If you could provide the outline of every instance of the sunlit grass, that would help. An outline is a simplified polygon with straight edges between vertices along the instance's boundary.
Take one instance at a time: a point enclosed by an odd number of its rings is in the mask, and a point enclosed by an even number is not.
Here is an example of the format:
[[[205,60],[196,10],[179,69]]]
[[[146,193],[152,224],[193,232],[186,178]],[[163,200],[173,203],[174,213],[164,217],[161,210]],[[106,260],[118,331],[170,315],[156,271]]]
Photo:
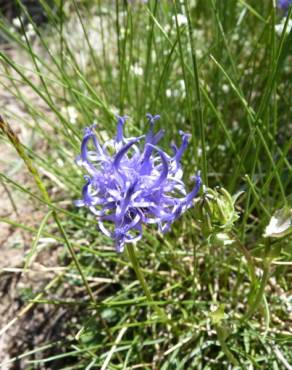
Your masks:
[[[68,269],[60,272],[24,305],[22,316],[34,306],[46,304],[72,312],[77,319],[66,326],[67,337],[57,342],[40,343],[33,349],[19,354],[27,369],[48,368],[54,364],[61,369],[132,369],[136,366],[145,369],[220,369],[224,368],[281,369],[292,359],[289,347],[291,343],[289,287],[291,283],[291,238],[267,239],[262,236],[275,210],[283,207],[291,190],[291,52],[292,34],[286,32],[291,14],[290,10],[282,33],[278,35],[274,29],[283,15],[272,2],[242,1],[149,1],[148,5],[137,0],[131,5],[121,0],[109,5],[101,1],[40,1],[48,21],[37,27],[23,4],[17,1],[22,15],[13,28],[3,16],[0,21],[0,33],[19,55],[0,50],[1,71],[0,86],[15,97],[25,116],[4,107],[1,111],[5,125],[24,126],[34,135],[32,141],[18,143],[2,128],[2,141],[12,143],[25,167],[30,183],[19,183],[11,172],[0,175],[11,194],[19,194],[44,214],[36,227],[26,226],[21,218],[11,215],[0,220],[31,234],[31,248],[23,260],[23,268],[27,270],[38,252],[38,244],[43,237],[52,238],[60,248],[60,261]],[[92,216],[74,206],[73,201],[79,198],[84,179],[74,160],[79,151],[83,128],[95,122],[97,126],[96,132],[101,142],[115,134],[115,114],[126,114],[130,117],[125,129],[129,136],[138,136],[147,130],[147,112],[162,115],[156,127],[167,129],[162,145],[167,150],[171,141],[179,141],[179,129],[192,133],[192,139],[183,161],[186,182],[190,187],[196,170],[201,170],[205,186],[225,188],[232,195],[240,193],[235,210],[240,216],[229,230],[220,228],[228,238],[227,243],[217,238],[218,230],[207,239],[206,224],[199,223],[198,204],[174,224],[170,232],[162,236],[152,227],[145,228],[144,238],[136,247],[140,264],[153,300],[148,302],[125,254],[117,256],[110,240],[100,233]],[[154,307],[159,307],[167,313],[170,323],[163,322]],[[70,297],[64,293],[68,284],[73,293]]]

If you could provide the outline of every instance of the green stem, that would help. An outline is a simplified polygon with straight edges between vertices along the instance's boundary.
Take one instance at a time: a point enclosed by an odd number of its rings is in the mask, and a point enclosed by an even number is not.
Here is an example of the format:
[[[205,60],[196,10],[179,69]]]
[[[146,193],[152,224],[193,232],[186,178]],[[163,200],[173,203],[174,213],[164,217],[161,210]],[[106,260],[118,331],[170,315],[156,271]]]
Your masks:
[[[189,39],[191,50],[191,55],[193,67],[194,85],[194,89],[196,93],[196,99],[194,103],[195,110],[197,111],[197,115],[200,131],[200,135],[202,151],[202,175],[204,184],[208,187],[208,179],[207,156],[206,149],[205,130],[203,112],[203,104],[201,96],[199,74],[199,70],[197,62],[196,52],[196,48],[194,44],[194,38],[195,40],[193,29],[188,1],[184,0],[184,4],[186,12],[188,27]]]
[[[166,314],[161,308],[156,305],[152,297],[150,290],[146,281],[142,270],[139,264],[136,254],[135,249],[133,244],[128,244],[126,248],[130,260],[133,268],[140,283],[143,289],[148,302],[153,306],[157,314],[161,317],[163,321],[168,321],[167,315]]]
[[[236,243],[235,244],[236,246],[239,250],[244,256],[247,262],[250,278],[251,282],[253,287],[255,287],[257,283],[257,280],[255,270],[255,266],[253,258],[249,251],[244,245],[241,241],[237,236],[236,234],[232,233],[229,234],[231,239],[235,239]]]
[[[230,362],[235,366],[240,366],[240,364],[237,359],[236,359],[228,348],[226,343],[225,341],[225,337],[224,332],[221,326],[217,325],[215,325],[215,327],[217,334],[218,340],[222,349],[222,350]]]
[[[248,311],[244,316],[241,321],[245,321],[249,319],[254,313],[260,305],[263,299],[265,288],[269,277],[270,263],[271,262],[266,261],[264,267],[263,274],[258,292]]]

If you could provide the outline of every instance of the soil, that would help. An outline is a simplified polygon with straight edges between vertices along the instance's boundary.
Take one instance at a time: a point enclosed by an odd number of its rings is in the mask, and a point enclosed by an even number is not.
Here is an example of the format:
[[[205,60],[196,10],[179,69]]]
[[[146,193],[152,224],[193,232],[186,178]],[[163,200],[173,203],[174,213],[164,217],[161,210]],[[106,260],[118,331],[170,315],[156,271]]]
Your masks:
[[[66,359],[47,362],[42,365],[28,365],[27,360],[35,360],[39,358],[56,355],[56,347],[22,358],[21,355],[29,351],[34,350],[48,343],[59,341],[70,341],[68,346],[58,346],[58,352],[74,343],[74,337],[76,333],[76,320],[83,312],[75,312],[73,308],[49,304],[35,304],[26,310],[30,300],[45,289],[46,285],[56,277],[66,262],[60,258],[63,247],[49,238],[41,237],[38,244],[37,257],[32,262],[28,272],[23,271],[24,263],[24,258],[31,249],[34,234],[3,221],[4,218],[29,227],[37,228],[48,210],[39,208],[39,204],[30,199],[7,182],[3,183],[0,176],[0,197],[1,201],[0,214],[0,364],[0,370],[56,369],[61,370],[66,364]],[[47,150],[46,143],[42,142],[35,132],[22,123],[26,121],[30,123],[31,117],[22,105],[9,90],[9,80],[5,79],[6,73],[4,67],[0,65],[0,112],[20,138],[21,142],[42,154]],[[23,162],[12,147],[0,136],[0,172],[25,187],[29,187],[32,192],[39,193]],[[33,70],[31,64],[20,50],[6,42],[1,44],[0,39],[0,48],[6,53],[18,64],[24,67],[29,80],[36,78],[32,71],[29,76],[29,70]],[[77,298],[84,293],[73,289],[62,280],[62,283],[45,295],[64,299],[69,298]],[[72,44],[72,48],[86,50],[84,37],[77,38],[83,33],[82,29],[76,31],[77,22],[73,19],[66,29]],[[19,91],[30,101],[31,105],[43,110],[47,117],[50,113],[40,98],[33,94],[30,88],[26,85],[19,85]],[[91,43],[100,49],[99,33],[95,30],[90,33]],[[6,15],[11,22],[15,16],[14,9],[8,6],[12,2],[6,1]],[[100,23],[93,17],[92,23],[96,28]],[[84,57],[80,62],[86,64],[88,60]],[[0,0],[0,8],[4,2]],[[77,36],[72,39],[72,33]]]
[[[0,370],[18,370],[27,369],[26,360],[37,359],[37,355],[28,356],[24,360],[20,359],[8,362],[16,357],[45,343],[62,339],[68,335],[68,323],[76,316],[69,310],[46,304],[34,305],[24,313],[24,309],[29,303],[29,299],[35,297],[37,293],[42,292],[44,288],[60,271],[60,263],[59,258],[60,246],[53,240],[49,238],[40,238],[37,256],[32,262],[27,273],[23,271],[24,263],[24,258],[31,249],[33,238],[32,233],[1,221],[0,242]],[[0,217],[20,223],[29,227],[37,228],[45,214],[45,210],[40,208],[30,199],[24,196],[22,192],[16,191],[11,184],[4,182],[0,177],[0,196],[1,202]],[[40,147],[33,132],[23,125],[21,119],[29,119],[29,115],[9,91],[1,88],[0,93],[0,110],[18,135],[22,143],[31,147]],[[23,186],[37,192],[29,174],[24,164],[15,151],[7,142],[0,138],[0,172],[11,178]],[[23,64],[23,57],[9,45],[0,45],[1,49],[6,48],[6,52],[16,60],[21,59]],[[34,369],[60,369],[61,365],[56,361],[51,364],[40,365]],[[73,295],[66,287],[62,291],[62,297]],[[22,93],[32,94],[26,86],[21,86]],[[37,98],[32,96],[31,99],[35,99],[35,104],[42,104]],[[50,349],[41,353],[50,356]],[[4,72],[0,68],[0,74]]]

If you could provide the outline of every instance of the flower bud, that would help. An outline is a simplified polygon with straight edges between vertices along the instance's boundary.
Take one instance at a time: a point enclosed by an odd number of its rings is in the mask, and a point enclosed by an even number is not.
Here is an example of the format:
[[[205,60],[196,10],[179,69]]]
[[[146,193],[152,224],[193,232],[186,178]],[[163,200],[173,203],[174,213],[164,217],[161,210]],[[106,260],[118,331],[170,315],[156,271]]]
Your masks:
[[[223,188],[213,189],[207,188],[202,198],[197,202],[195,207],[197,220],[199,220],[200,225],[203,235],[217,244],[225,245],[233,243],[228,236],[227,233],[232,229],[233,225],[239,216],[235,208],[235,204],[236,200],[241,193],[232,197],[227,190]]]

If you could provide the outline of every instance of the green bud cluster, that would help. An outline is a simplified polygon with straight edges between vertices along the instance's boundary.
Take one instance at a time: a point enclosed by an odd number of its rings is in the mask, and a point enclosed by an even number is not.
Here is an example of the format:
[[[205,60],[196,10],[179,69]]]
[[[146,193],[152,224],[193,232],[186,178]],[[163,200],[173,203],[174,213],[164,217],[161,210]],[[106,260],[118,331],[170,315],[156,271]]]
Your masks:
[[[211,241],[221,245],[227,245],[233,243],[228,234],[239,217],[238,213],[235,208],[235,202],[241,193],[236,194],[235,196],[231,196],[227,190],[223,188],[217,188],[215,189],[207,188],[201,198],[195,205],[196,218],[204,237]]]

